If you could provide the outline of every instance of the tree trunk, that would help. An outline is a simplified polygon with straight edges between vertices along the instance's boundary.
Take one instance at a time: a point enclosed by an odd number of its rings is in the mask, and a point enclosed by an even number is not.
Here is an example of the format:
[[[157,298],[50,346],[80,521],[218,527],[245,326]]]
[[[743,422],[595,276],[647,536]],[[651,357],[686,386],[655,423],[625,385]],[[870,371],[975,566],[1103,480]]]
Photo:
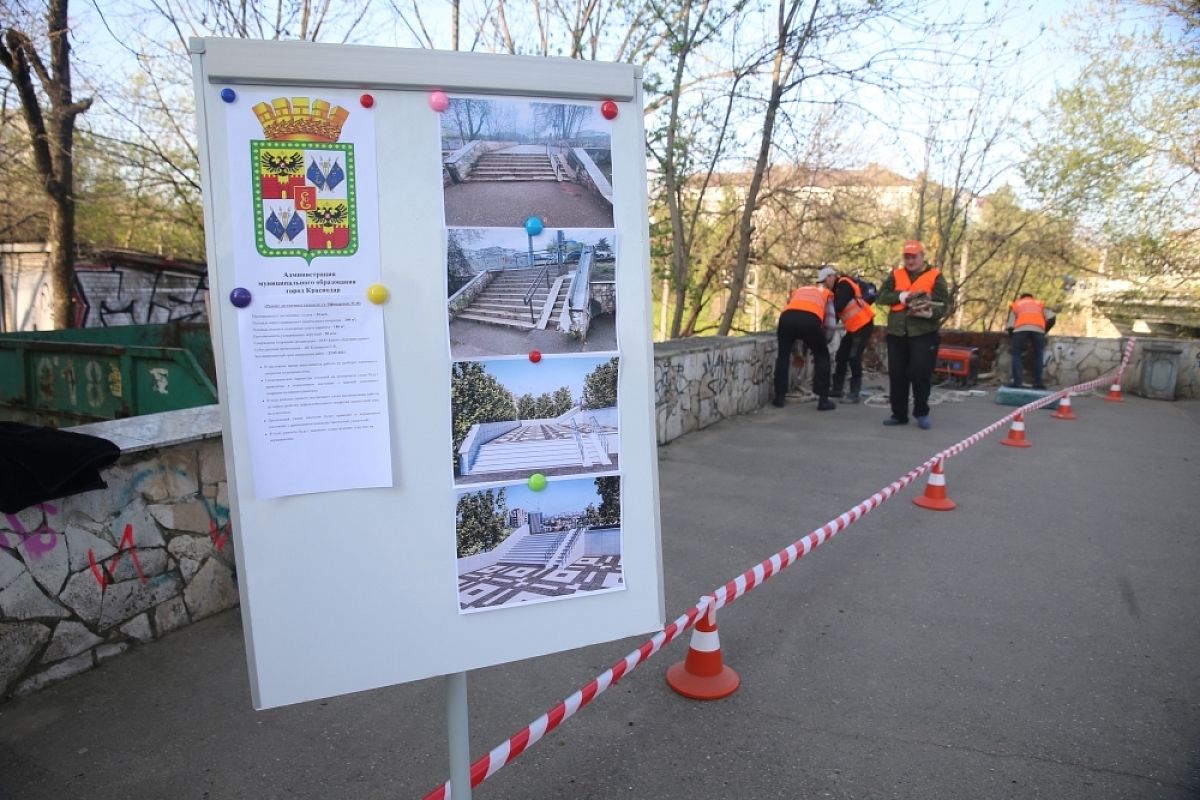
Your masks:
[[[739,307],[748,268],[753,230],[753,218],[766,169],[770,160],[776,118],[786,87],[793,88],[796,84],[790,83],[790,76],[811,33],[813,22],[821,0],[813,0],[805,31],[799,32],[793,29],[793,24],[800,6],[799,0],[780,0],[777,29],[777,39],[772,64],[771,89],[765,112],[759,150],[753,175],[747,193],[739,224],[739,236],[736,260],[730,288],[730,296],[719,326],[718,335],[728,336]],[[789,55],[787,46],[795,40],[795,50]]]
[[[73,290],[75,251],[75,209],[73,197],[55,198],[50,208],[48,230],[48,242],[50,247],[48,269],[51,293],[52,329],[56,330],[74,327],[73,307],[74,303]]]
[[[0,47],[0,62],[8,70],[20,101],[36,167],[51,208],[47,235],[50,251],[49,266],[52,324],[55,329],[70,327],[75,253],[75,206],[73,172],[73,139],[76,117],[90,107],[92,100],[73,101],[70,61],[68,0],[49,0],[46,17],[49,64],[48,69],[29,35],[13,28],[6,29]],[[33,75],[40,81],[41,95],[34,86]]]

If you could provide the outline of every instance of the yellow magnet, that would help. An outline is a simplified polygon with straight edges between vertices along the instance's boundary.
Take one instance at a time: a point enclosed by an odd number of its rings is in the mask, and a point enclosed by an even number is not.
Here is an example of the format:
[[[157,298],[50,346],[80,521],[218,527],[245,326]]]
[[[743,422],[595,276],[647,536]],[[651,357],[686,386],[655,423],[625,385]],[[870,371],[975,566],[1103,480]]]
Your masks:
[[[389,292],[387,288],[381,284],[376,283],[370,286],[367,291],[367,297],[369,301],[376,305],[380,305],[386,302],[389,297]]]

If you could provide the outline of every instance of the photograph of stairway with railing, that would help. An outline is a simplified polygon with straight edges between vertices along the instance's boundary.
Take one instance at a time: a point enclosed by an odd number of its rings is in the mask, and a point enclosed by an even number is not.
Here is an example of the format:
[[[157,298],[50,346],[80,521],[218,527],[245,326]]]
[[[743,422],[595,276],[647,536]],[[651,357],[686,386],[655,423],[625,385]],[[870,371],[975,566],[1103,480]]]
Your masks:
[[[547,353],[578,352],[586,345],[589,350],[616,349],[615,334],[615,232],[611,229],[551,229],[532,237],[520,228],[451,228],[447,230],[447,306],[453,357],[527,354],[532,348]],[[607,322],[594,328],[593,320],[603,316]]]
[[[534,328],[545,329],[553,317],[561,317],[573,272],[551,275],[551,264],[546,266],[523,269],[506,269],[491,273],[491,279],[466,307],[455,315],[456,320],[471,320],[526,330]]]
[[[551,480],[544,490],[535,492],[522,484],[462,492],[458,496],[456,519],[460,611],[472,611],[624,588],[621,558],[620,476],[604,476],[596,478]]]

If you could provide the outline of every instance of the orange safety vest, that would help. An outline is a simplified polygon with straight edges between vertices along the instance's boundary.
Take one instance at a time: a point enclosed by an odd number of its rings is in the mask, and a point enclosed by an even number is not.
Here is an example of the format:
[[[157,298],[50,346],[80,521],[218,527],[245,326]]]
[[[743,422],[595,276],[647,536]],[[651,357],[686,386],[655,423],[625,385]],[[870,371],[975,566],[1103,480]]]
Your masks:
[[[862,299],[862,293],[858,282],[848,277],[838,277],[837,283],[847,282],[855,295],[838,314],[838,318],[843,322],[848,333],[854,333],[874,321],[874,310],[872,306]]]
[[[915,281],[911,279],[909,272],[905,267],[899,266],[893,272],[894,288],[899,292],[908,291],[912,293],[923,292],[932,294],[936,280],[941,272],[935,268],[930,268],[920,274]],[[907,303],[897,302],[890,307],[890,311],[902,311],[907,307]]]
[[[1045,304],[1033,298],[1023,298],[1014,302],[1010,307],[1015,315],[1014,329],[1029,325],[1034,325],[1044,332],[1046,328],[1046,319],[1044,311]]]
[[[830,291],[821,286],[806,286],[795,289],[791,294],[787,305],[784,310],[796,310],[805,311],[816,315],[819,320],[824,321],[827,304],[832,296]]]

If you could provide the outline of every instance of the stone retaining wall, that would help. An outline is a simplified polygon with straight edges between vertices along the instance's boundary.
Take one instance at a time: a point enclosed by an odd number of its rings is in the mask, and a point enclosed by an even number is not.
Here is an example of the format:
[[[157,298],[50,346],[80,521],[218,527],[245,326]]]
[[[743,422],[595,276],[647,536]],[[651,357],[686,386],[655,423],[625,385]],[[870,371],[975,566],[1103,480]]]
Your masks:
[[[758,334],[741,337],[712,337],[677,340],[655,344],[654,376],[657,440],[661,445],[685,434],[708,426],[728,417],[751,412],[768,405],[777,344],[774,335]]]
[[[75,429],[113,440],[122,450],[121,459],[102,473],[110,488],[55,500],[0,518],[0,698],[30,693],[197,620],[238,604],[218,406],[207,407],[81,426]],[[654,365],[657,441],[662,444],[732,416],[754,412],[769,403],[776,346],[774,335],[677,340],[656,345]],[[1046,380],[1052,387],[1096,378],[1118,364],[1121,341],[1050,336],[1046,350]],[[1166,343],[1180,348],[1176,397],[1200,397],[1200,342],[1140,340],[1124,382],[1124,391],[1137,395],[1143,348]],[[1008,374],[1007,338],[1000,336],[988,359],[1000,377]],[[808,379],[797,372],[794,383]]]
[[[57,499],[0,518],[0,698],[31,693],[50,683],[80,673],[136,645],[238,604],[218,406],[210,406],[84,426],[74,429],[109,438],[122,447],[122,457],[102,473],[109,488]],[[165,432],[164,426],[189,430],[186,439],[168,438],[156,445],[142,437]]]

